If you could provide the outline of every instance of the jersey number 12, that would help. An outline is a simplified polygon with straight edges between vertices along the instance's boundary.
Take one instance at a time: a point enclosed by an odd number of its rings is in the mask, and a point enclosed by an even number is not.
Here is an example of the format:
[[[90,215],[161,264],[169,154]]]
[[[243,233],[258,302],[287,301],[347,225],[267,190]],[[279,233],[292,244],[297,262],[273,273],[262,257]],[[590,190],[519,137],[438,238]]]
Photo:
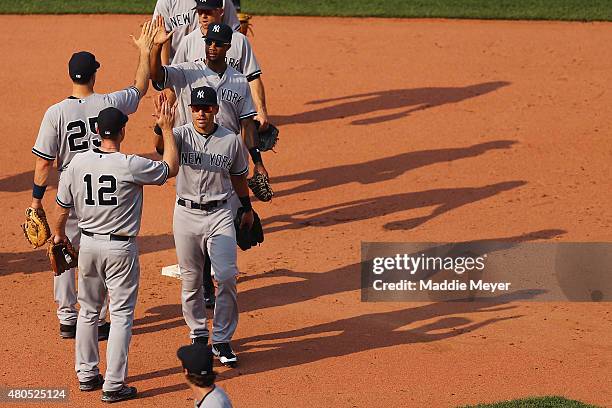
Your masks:
[[[99,175],[97,187],[97,205],[110,206],[116,206],[118,203],[118,199],[116,195],[112,195],[116,192],[117,186],[117,179],[112,175]],[[86,185],[86,190],[85,205],[92,206],[96,205],[96,201],[93,193],[94,187],[92,181],[92,175],[87,173],[84,177],[84,182]]]

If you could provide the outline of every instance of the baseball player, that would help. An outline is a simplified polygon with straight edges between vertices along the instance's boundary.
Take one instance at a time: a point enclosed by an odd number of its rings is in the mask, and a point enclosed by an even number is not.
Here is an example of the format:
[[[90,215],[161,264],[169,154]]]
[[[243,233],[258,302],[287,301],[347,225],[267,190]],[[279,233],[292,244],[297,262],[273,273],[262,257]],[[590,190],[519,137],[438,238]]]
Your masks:
[[[184,36],[185,36],[198,28],[198,18],[194,8],[195,4],[194,0],[157,0],[153,15],[153,21],[158,16],[162,16],[164,21],[165,27],[167,32],[173,32],[172,40],[164,46],[162,53],[162,58],[163,64],[167,65],[173,62],[173,58],[176,50]],[[229,0],[224,1],[223,9],[224,8],[223,22],[236,30],[240,30],[240,23],[237,16],[237,12],[233,2]]]
[[[143,195],[143,185],[161,185],[178,173],[178,155],[172,132],[174,110],[165,102],[157,122],[162,129],[166,146],[162,161],[155,161],[134,155],[120,154],[120,146],[125,137],[125,125],[129,118],[115,107],[104,108],[98,115],[98,127],[102,141],[100,146],[75,156],[60,180],[56,201],[60,208],[60,215],[55,228],[54,243],[66,242],[65,227],[69,212],[74,207],[82,234],[78,263],[79,271],[78,299],[81,306],[78,318],[75,353],[75,367],[81,391],[92,391],[103,387],[102,402],[115,402],[136,397],[136,387],[130,387],[124,384],[127,374],[128,352],[139,284],[139,264],[136,240],[141,222]],[[109,308],[113,324],[108,338],[106,379],[99,373],[99,351],[97,338],[97,320],[103,301],[108,293],[110,300]]]
[[[254,219],[246,178],[248,171],[248,159],[241,138],[231,131],[214,122],[219,106],[216,91],[211,87],[204,86],[192,88],[189,106],[193,122],[173,129],[180,156],[180,163],[176,186],[177,199],[174,212],[173,229],[177,256],[182,280],[182,308],[184,317],[189,328],[192,343],[208,343],[209,334],[207,326],[202,284],[205,253],[209,255],[218,289],[213,319],[212,350],[224,365],[235,366],[237,358],[231,347],[230,342],[237,326],[238,314],[236,279],[238,273],[236,261],[236,235],[233,212],[229,202],[234,190],[246,211],[241,221],[241,226],[252,227]],[[156,141],[156,150],[164,153],[165,141],[158,137]]]
[[[233,31],[228,25],[215,23],[208,26],[206,37],[206,61],[189,62],[175,65],[161,65],[160,46],[169,40],[170,36],[164,32],[163,26],[158,27],[158,32],[152,52],[151,65],[151,77],[154,87],[159,90],[169,88],[173,89],[178,101],[178,112],[177,125],[183,125],[191,121],[191,113],[190,104],[191,90],[196,87],[207,86],[213,87],[217,92],[219,100],[219,110],[215,119],[217,123],[237,134],[241,134],[246,146],[253,161],[255,172],[268,175],[257,145],[257,133],[253,118],[257,114],[254,107],[248,82],[245,76],[230,66],[225,61],[226,53],[230,45]]]
[[[50,107],[44,115],[32,153],[37,156],[34,175],[33,198],[31,206],[35,208],[43,208],[42,201],[53,162],[56,161],[60,176],[76,154],[100,146],[100,141],[96,131],[97,116],[101,109],[112,106],[127,114],[135,112],[141,99],[148,87],[149,66],[148,59],[150,52],[140,39],[136,42],[140,50],[140,58],[133,86],[108,94],[95,93],[94,86],[100,65],[93,54],[84,51],[73,54],[68,64],[68,71],[73,84],[71,96]],[[58,305],[57,314],[60,324],[60,337],[65,338],[75,338],[77,314],[76,304],[77,300],[75,282],[75,271],[72,270],[54,278],[54,298]],[[80,235],[75,214],[71,212],[67,224],[67,235],[75,247],[79,245]],[[100,340],[107,339],[110,323],[105,323],[106,307],[102,307],[99,322],[101,326],[99,332]]]
[[[213,369],[213,355],[210,346],[199,343],[181,347],[177,352],[177,355],[181,362],[187,383],[194,395],[195,402],[194,404],[195,408],[232,408],[231,401],[223,389],[215,384],[216,373]]]
[[[189,107],[190,92],[193,87],[208,86],[215,88],[219,99],[219,112],[215,119],[217,123],[237,134],[241,133],[246,146],[254,164],[256,173],[268,174],[263,164],[263,160],[256,144],[256,130],[253,118],[256,114],[252,101],[250,89],[246,77],[227,64],[225,56],[230,46],[233,35],[232,29],[223,24],[214,23],[208,25],[205,44],[206,54],[206,61],[189,62],[168,66],[161,66],[159,51],[154,47],[153,52],[151,76],[155,87],[159,89],[171,87],[177,96],[182,117],[178,123],[182,125],[188,123],[191,113]],[[207,258],[204,282],[206,286],[205,298],[207,307],[213,307],[215,300],[214,288],[210,274],[210,263]],[[168,35],[163,31],[163,27],[159,26],[156,44],[162,44],[168,40]],[[231,201],[233,211],[236,212],[239,206],[235,195]]]
[[[265,130],[268,125],[268,117],[265,96],[265,89],[261,77],[262,72],[247,37],[238,31],[234,31],[231,40],[231,45],[226,54],[225,62],[246,76],[258,113],[254,120],[260,121],[260,130]],[[222,23],[224,13],[223,0],[196,0],[196,6],[200,27],[189,34],[180,42],[173,59],[173,65],[185,62],[205,61],[206,57],[205,37],[209,24]]]

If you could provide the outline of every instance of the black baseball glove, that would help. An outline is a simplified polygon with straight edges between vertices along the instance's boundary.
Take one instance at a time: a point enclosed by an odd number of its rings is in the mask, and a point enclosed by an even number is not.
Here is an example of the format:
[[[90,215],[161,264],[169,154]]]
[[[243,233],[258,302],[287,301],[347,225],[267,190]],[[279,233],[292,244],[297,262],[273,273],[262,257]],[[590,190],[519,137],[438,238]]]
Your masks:
[[[254,221],[251,230],[246,227],[240,228],[240,224],[244,213],[244,208],[240,207],[237,212],[234,222],[236,233],[236,237],[237,245],[244,251],[249,250],[252,246],[256,246],[264,241],[264,237],[263,230],[260,219],[257,213],[253,209]]]
[[[271,124],[269,124],[265,131],[259,131],[260,125],[258,121],[254,121],[258,132],[259,142],[259,150],[263,152],[265,151],[272,150],[276,146],[278,139],[279,132],[278,128]]]
[[[247,180],[248,186],[256,197],[261,201],[267,202],[271,200],[274,194],[269,181],[268,177],[263,174],[259,173],[255,173],[254,176]]]

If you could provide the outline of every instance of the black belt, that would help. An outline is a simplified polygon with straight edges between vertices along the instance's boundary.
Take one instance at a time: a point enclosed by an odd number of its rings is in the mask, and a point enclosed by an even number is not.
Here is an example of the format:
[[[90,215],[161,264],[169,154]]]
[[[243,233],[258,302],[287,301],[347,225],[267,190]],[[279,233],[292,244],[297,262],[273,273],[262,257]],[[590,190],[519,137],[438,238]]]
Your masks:
[[[128,241],[133,237],[126,236],[122,236],[111,234],[95,234],[88,231],[82,230],[81,229],[81,233],[84,235],[92,237],[95,235],[106,236],[110,236],[110,240],[113,241]]]
[[[213,209],[226,203],[227,199],[222,200],[210,201],[202,204],[196,203],[190,200],[186,200],[179,197],[177,203],[182,206],[193,209],[197,209],[206,211],[210,211]]]

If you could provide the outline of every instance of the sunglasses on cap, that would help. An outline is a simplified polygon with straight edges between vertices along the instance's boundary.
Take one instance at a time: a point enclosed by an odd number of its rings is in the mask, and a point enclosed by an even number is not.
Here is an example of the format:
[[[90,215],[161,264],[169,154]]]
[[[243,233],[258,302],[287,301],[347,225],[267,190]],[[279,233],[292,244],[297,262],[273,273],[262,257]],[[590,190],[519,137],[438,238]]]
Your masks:
[[[202,111],[205,113],[209,113],[213,112],[214,108],[213,106],[207,105],[209,106],[199,105],[191,105],[191,108],[193,112],[198,112]]]
[[[228,43],[219,41],[220,40],[205,39],[205,42],[207,46],[211,46],[214,43],[216,47],[223,47],[228,45]]]

